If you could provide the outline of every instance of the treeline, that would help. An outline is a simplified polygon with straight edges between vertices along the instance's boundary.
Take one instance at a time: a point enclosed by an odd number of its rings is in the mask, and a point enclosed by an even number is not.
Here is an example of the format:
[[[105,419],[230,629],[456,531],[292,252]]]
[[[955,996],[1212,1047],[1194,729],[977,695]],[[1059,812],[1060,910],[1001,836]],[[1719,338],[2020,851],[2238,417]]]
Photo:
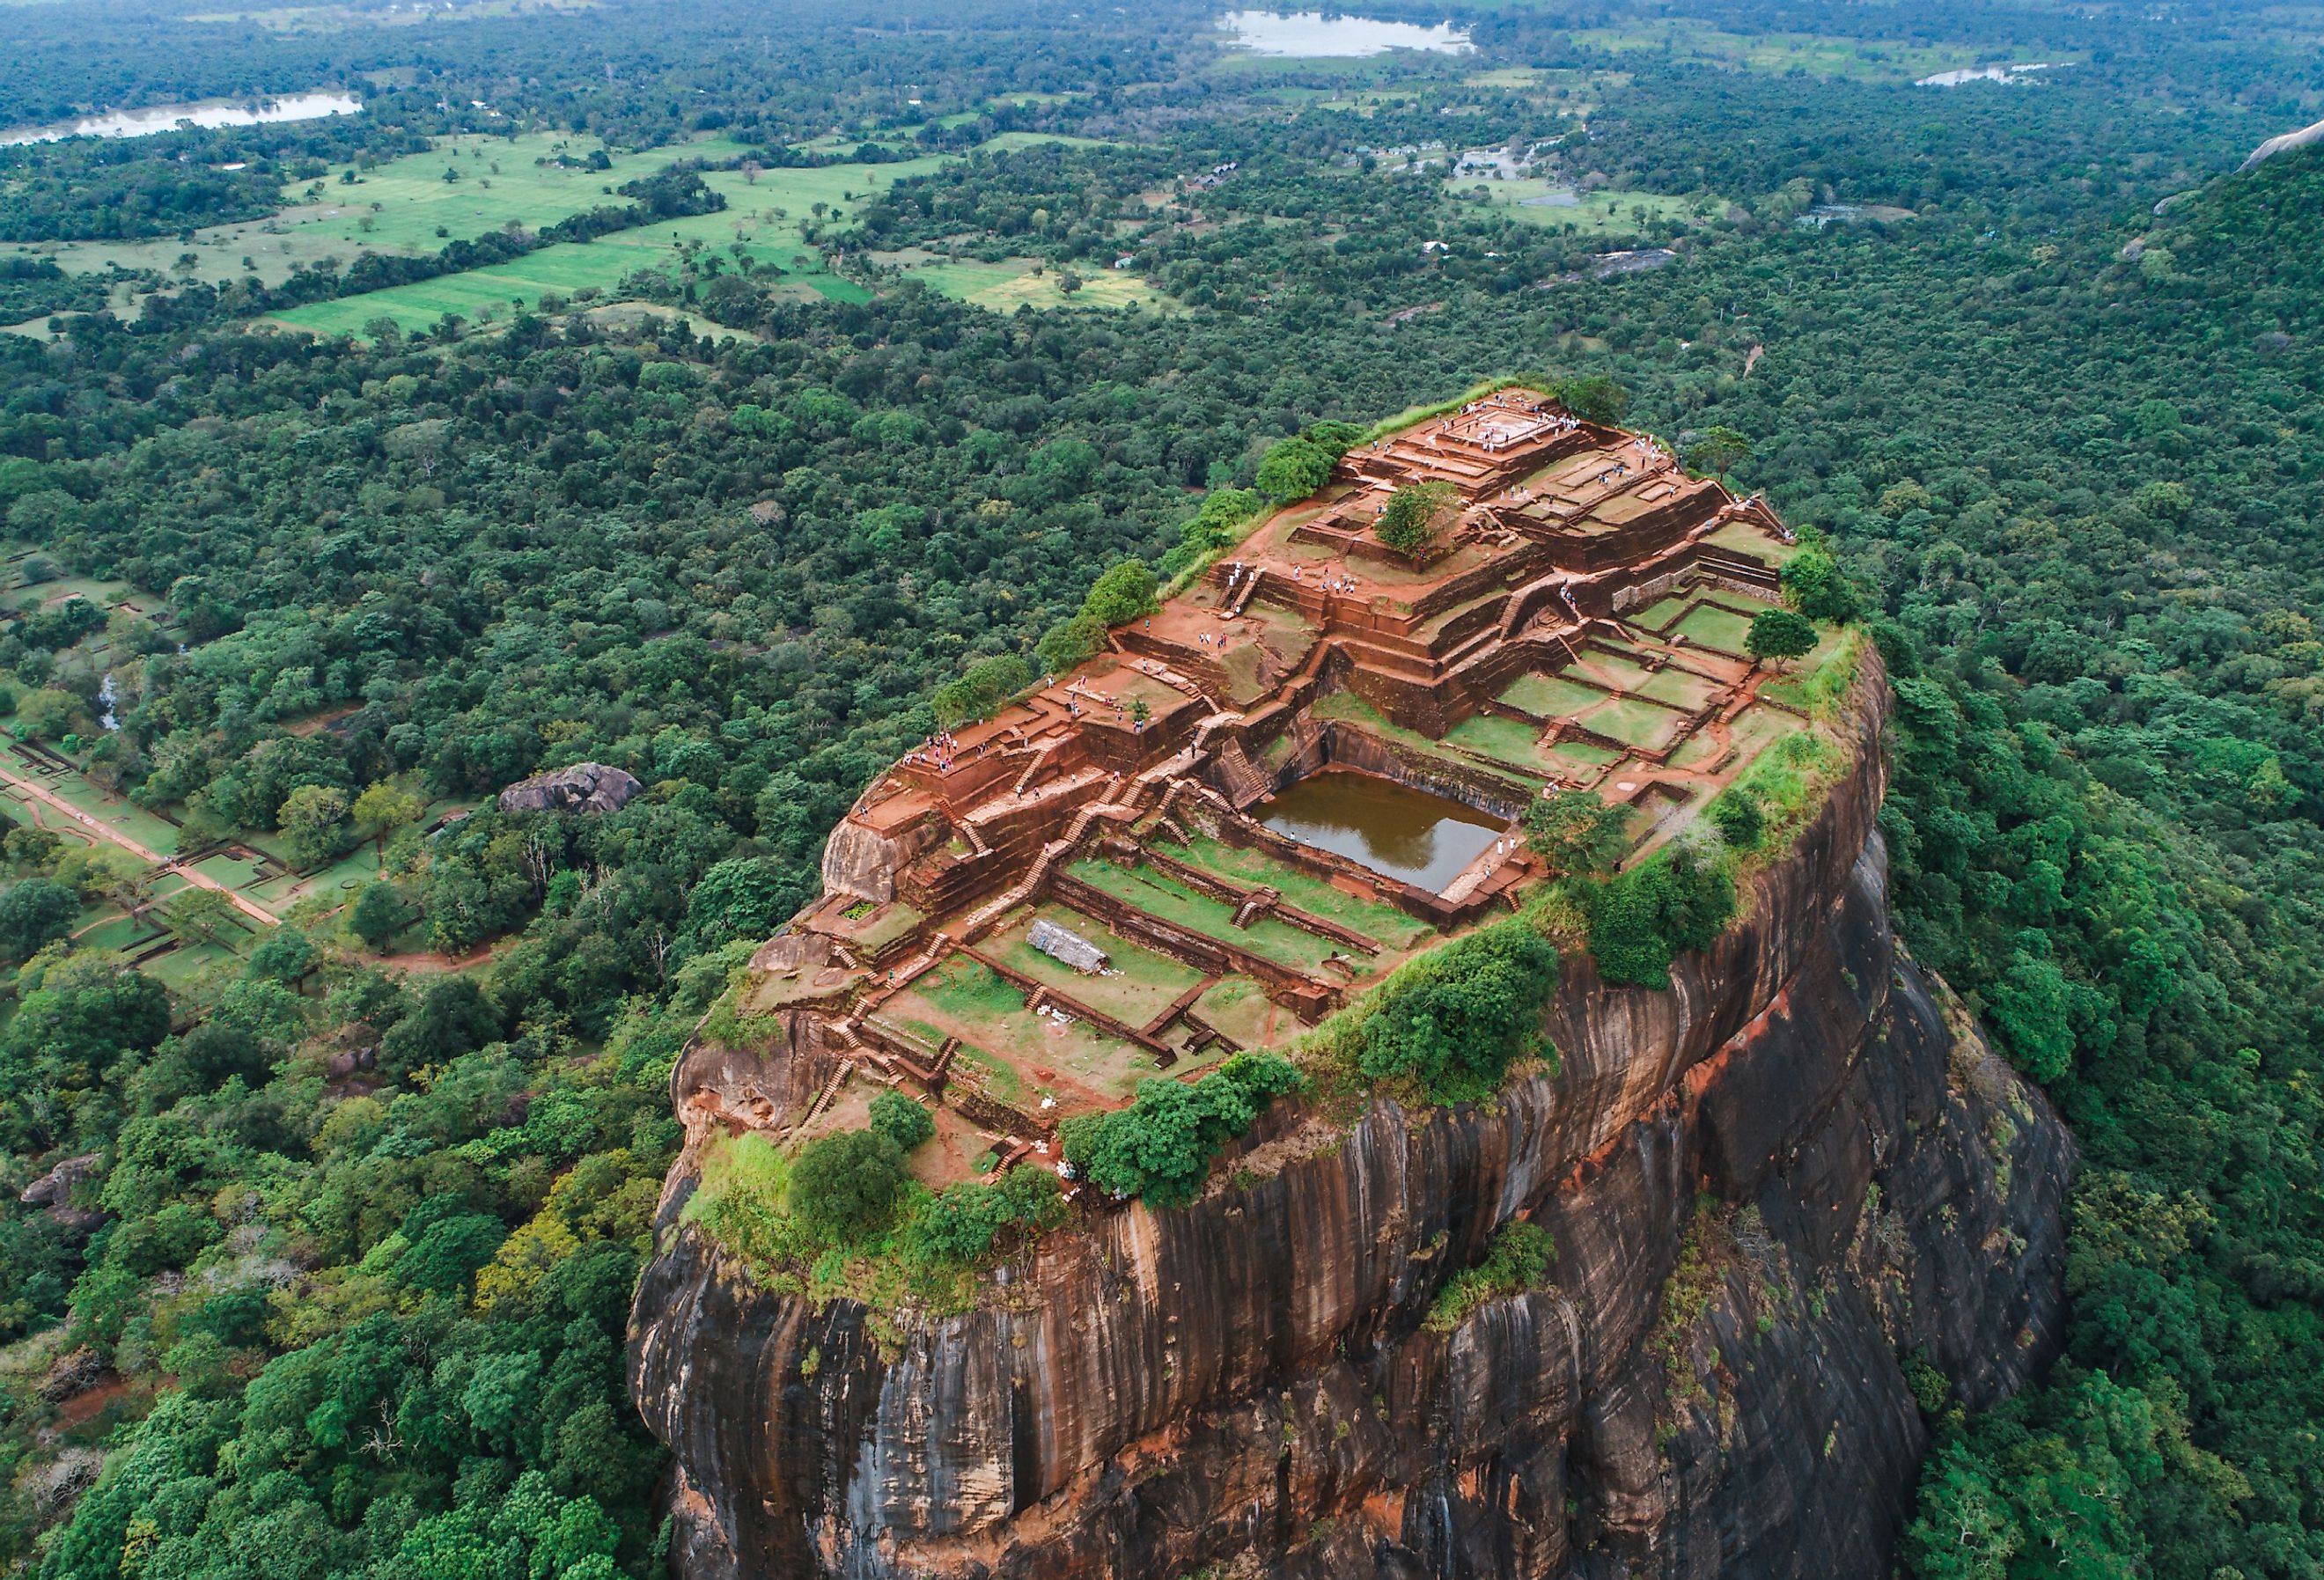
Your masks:
[[[67,275],[52,259],[20,255],[0,258],[0,322],[17,323],[48,314],[95,310],[106,305],[111,282],[107,275],[88,274]]]
[[[390,158],[426,149],[429,138],[406,126],[381,125],[377,116],[394,114],[385,104],[374,103],[370,120],[359,115],[231,129],[194,129],[133,139],[87,137],[0,148],[0,239],[24,242],[143,239],[264,217],[280,208],[285,182],[319,178],[332,161]]]

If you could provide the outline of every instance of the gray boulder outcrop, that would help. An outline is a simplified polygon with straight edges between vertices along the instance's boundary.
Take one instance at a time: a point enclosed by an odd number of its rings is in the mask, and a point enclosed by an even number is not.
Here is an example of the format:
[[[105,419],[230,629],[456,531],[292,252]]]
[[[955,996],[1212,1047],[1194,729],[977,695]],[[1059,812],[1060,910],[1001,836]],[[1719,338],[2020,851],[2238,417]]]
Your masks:
[[[2273,157],[2324,141],[2324,121],[2319,121],[2303,128],[2271,138],[2258,145],[2238,168],[2238,172],[2247,171]]]
[[[643,787],[636,778],[623,770],[594,762],[582,762],[521,781],[503,790],[496,803],[502,811],[547,810],[604,813],[619,809]]]

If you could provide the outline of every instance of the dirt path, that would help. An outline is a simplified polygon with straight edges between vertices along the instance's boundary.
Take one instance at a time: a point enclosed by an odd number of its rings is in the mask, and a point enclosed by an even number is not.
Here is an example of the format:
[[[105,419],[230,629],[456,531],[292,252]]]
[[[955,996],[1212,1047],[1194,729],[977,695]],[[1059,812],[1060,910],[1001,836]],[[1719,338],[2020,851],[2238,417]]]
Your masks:
[[[165,873],[176,873],[192,885],[219,892],[246,916],[270,928],[279,925],[278,919],[253,901],[205,874],[158,853],[73,806],[39,782],[29,780],[8,768],[0,765],[0,781],[65,816],[101,837],[118,845]]]

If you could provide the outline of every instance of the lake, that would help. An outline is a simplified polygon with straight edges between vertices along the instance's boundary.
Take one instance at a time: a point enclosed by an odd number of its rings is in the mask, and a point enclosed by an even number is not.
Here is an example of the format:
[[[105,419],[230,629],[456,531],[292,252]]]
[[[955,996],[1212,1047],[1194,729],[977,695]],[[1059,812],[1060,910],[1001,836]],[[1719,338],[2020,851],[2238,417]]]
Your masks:
[[[128,111],[109,111],[69,122],[0,132],[0,146],[54,141],[74,136],[133,137],[171,132],[187,121],[199,127],[211,128],[308,120],[363,111],[361,100],[345,93],[316,92],[264,99],[217,100],[154,106]]]
[[[1326,850],[1432,892],[1438,892],[1506,832],[1506,822],[1447,798],[1371,774],[1343,771],[1325,771],[1297,781],[1255,808],[1253,814],[1263,826],[1300,842]]]
[[[1399,49],[1450,53],[1471,52],[1474,48],[1468,32],[1447,23],[1430,27],[1312,11],[1286,14],[1256,11],[1236,11],[1222,15],[1220,24],[1240,49],[1256,55],[1306,58],[1368,56]]]
[[[2029,79],[2029,74],[2055,69],[2063,63],[2034,62],[2009,65],[1999,64],[1961,69],[1938,73],[1917,80],[1915,85],[1924,87],[1952,88],[1980,80],[2013,83]]]

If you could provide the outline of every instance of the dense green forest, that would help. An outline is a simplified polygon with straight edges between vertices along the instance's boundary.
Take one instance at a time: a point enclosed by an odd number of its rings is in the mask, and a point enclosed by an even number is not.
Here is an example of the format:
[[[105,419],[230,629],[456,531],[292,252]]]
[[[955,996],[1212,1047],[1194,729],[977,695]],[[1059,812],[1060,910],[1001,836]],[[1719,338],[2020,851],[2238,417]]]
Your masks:
[[[1267,446],[1326,418],[1362,423],[1506,371],[1616,381],[1633,422],[1683,447],[1716,425],[1749,440],[1733,476],[1829,540],[1865,600],[1898,693],[1887,835],[1903,935],[2058,1102],[2080,1140],[2066,1354],[2046,1384],[1984,1416],[1924,1398],[1937,1436],[1904,1561],[1922,1576],[2324,1575],[2324,148],[2233,172],[2253,144],[2324,114],[2324,71],[2293,17],[1945,5],[1893,15],[1830,4],[1710,0],[1682,11],[1505,5],[1472,16],[1478,56],[1222,61],[1201,9],[956,5],[851,29],[817,9],[611,4],[561,15],[297,32],[134,5],[5,7],[0,121],[45,121],[82,107],[392,80],[346,121],[0,150],[0,296],[34,332],[0,336],[0,501],[14,569],[0,639],[10,733],[192,848],[250,848],[361,879],[289,903],[265,929],[9,806],[0,945],[10,965],[0,1085],[0,1567],[49,1577],[650,1574],[662,1548],[651,1491],[666,1463],[623,1396],[622,1326],[676,1130],[665,1082],[685,1037],[754,945],[813,892],[823,834],[878,769],[932,727],[931,695],[980,658],[1032,653],[1109,564],[1165,559],[1208,492],[1251,486]],[[664,316],[621,322],[542,300],[492,326],[314,339],[263,321],[263,288],[67,273],[23,243],[163,235],[263,209],[282,183],[503,120],[641,146],[723,130],[776,162],[960,151],[832,218],[816,240],[847,300],[701,252],[624,282]],[[1915,88],[1910,71],[1763,69],[1661,49],[1667,27],[2076,62],[2045,84]],[[905,249],[1147,282],[1159,306],[997,312],[951,297],[898,261]],[[1556,178],[1610,198],[1610,233],[1413,161],[1551,144]],[[509,781],[582,760],[626,768],[646,790],[603,818],[493,810]],[[189,946],[143,966],[90,929],[109,906]],[[1669,266],[1600,278],[1600,253],[1667,246]],[[964,153],[1012,128],[1079,139]]]

